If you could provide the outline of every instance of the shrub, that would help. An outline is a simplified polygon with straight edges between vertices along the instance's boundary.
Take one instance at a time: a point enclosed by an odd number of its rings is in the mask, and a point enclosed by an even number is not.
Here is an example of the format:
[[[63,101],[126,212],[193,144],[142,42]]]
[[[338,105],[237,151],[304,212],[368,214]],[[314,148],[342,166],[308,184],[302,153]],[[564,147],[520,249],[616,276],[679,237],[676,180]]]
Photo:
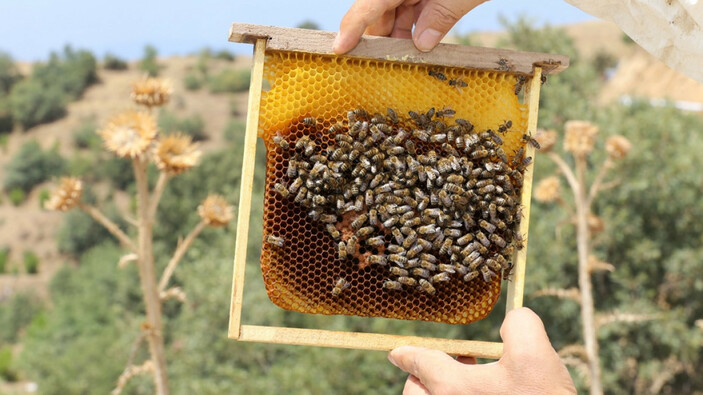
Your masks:
[[[159,115],[158,122],[159,128],[165,133],[172,133],[181,132],[192,137],[194,141],[199,141],[206,140],[208,137],[204,130],[205,128],[205,124],[203,118],[197,114],[190,117],[180,118],[180,119],[174,114],[170,112],[162,110]]]
[[[215,56],[215,58],[220,60],[229,61],[231,62],[235,60],[235,55],[230,52],[226,50],[219,50]]]
[[[9,382],[13,382],[17,380],[17,373],[11,368],[12,362],[12,350],[10,346],[4,346],[0,348],[0,378],[1,378]]]
[[[26,192],[23,190],[19,188],[13,188],[8,192],[8,196],[10,200],[11,203],[15,206],[17,206],[21,204],[26,198]]]
[[[0,52],[0,96],[4,95],[10,92],[12,86],[22,78],[20,74],[15,65],[14,61],[10,55],[4,52]]]
[[[10,103],[5,93],[0,93],[0,133],[4,133],[11,132],[13,128],[13,120],[12,116]]]
[[[7,266],[10,249],[7,247],[2,247],[4,248],[0,248],[0,274],[4,274],[7,273]]]
[[[24,251],[23,258],[24,265],[26,273],[31,274],[37,274],[40,262],[38,256],[32,251]]]
[[[114,55],[109,53],[104,56],[103,63],[103,68],[107,70],[114,70],[119,71],[128,69],[128,63],[122,59],[121,59]]]
[[[34,295],[26,293],[16,293],[0,305],[0,344],[7,343],[15,343],[18,339],[20,331],[27,326],[41,309],[41,304],[38,299]]]
[[[226,141],[230,142],[237,141],[240,136],[243,135],[246,129],[246,125],[244,121],[239,120],[235,119],[231,119],[227,124],[223,132],[224,137]]]
[[[183,80],[184,86],[187,90],[192,91],[198,90],[201,89],[203,82],[199,77],[194,74],[190,73],[185,76]]]
[[[98,81],[97,72],[97,62],[94,56],[89,51],[81,50],[75,51],[70,46],[66,46],[61,54],[51,53],[48,64],[38,64],[34,66],[32,73],[31,79],[38,81],[46,88],[57,88],[71,99],[75,99],[79,98],[88,86]]]
[[[233,93],[245,91],[249,89],[250,79],[250,70],[241,69],[239,70],[224,70],[209,79],[208,84],[209,88],[212,93]]]
[[[10,191],[14,189],[20,189],[25,192],[29,192],[34,186],[54,176],[61,174],[65,166],[65,159],[61,157],[56,148],[47,151],[43,151],[37,142],[33,140],[27,142],[22,145],[17,153],[6,166],[6,174],[4,182],[4,188]]]
[[[20,82],[15,85],[9,97],[9,105],[12,118],[21,124],[24,129],[28,129],[39,124],[50,122],[60,118],[64,116],[66,112],[65,103],[65,95],[58,86],[46,86],[34,78],[31,78]]]
[[[57,240],[58,248],[60,252],[69,254],[75,257],[80,257],[83,253],[107,240],[114,240],[111,234],[101,225],[96,222],[87,214],[78,210],[72,210],[64,215],[62,224],[57,234]],[[125,227],[122,218],[117,214],[117,210],[113,207],[105,212],[108,217],[123,228]]]
[[[89,119],[87,120],[83,120],[81,124],[72,131],[73,144],[77,148],[82,149],[99,147],[101,143],[101,137],[96,133],[97,125],[93,119]]]
[[[157,58],[157,52],[156,48],[150,45],[146,45],[144,49],[144,56],[139,63],[139,69],[147,73],[149,77],[154,77],[158,76],[161,67],[158,63]]]
[[[51,193],[48,189],[44,188],[40,191],[39,196],[39,208],[43,208],[46,201],[48,201],[51,195]]]

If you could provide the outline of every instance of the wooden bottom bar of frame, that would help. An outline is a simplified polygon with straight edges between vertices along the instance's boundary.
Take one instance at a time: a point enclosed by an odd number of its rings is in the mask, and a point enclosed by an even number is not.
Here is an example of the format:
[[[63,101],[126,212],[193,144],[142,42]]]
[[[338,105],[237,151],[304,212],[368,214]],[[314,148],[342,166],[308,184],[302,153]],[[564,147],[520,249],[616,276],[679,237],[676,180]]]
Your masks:
[[[243,341],[284,344],[331,347],[372,350],[389,351],[400,346],[408,345],[424,347],[439,350],[451,355],[470,356],[480,358],[499,359],[502,355],[504,343],[453,339],[432,338],[424,337],[370,333],[334,331],[313,329],[243,325],[238,340]]]

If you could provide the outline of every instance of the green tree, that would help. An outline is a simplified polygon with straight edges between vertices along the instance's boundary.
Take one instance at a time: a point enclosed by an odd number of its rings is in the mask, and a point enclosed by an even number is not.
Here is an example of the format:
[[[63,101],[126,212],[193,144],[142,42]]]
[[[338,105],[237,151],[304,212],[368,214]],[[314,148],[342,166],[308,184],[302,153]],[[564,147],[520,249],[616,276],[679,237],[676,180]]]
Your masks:
[[[50,122],[60,118],[64,116],[66,112],[65,103],[65,95],[58,86],[45,87],[40,81],[30,78],[17,83],[14,87],[9,97],[9,105],[11,113],[13,119],[20,123],[25,130],[40,124]]]
[[[157,57],[158,53],[156,48],[151,45],[147,45],[144,49],[143,57],[138,66],[140,70],[146,73],[151,77],[156,77],[159,73],[162,66],[158,64],[158,60]]]
[[[307,19],[297,24],[299,25],[296,25],[297,28],[315,30],[319,30],[321,29],[318,23],[312,20],[308,19]]]

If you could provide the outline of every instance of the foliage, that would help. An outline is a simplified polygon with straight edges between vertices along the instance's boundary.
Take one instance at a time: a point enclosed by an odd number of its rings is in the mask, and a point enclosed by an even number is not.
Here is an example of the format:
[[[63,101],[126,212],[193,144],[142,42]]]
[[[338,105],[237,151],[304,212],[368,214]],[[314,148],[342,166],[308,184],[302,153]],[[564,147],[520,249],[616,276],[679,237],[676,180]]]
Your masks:
[[[232,70],[226,69],[228,70],[222,70],[220,73],[209,78],[208,83],[209,88],[212,93],[233,93],[242,92],[248,90],[250,82],[250,69],[240,69]]]
[[[39,82],[43,86],[47,88],[53,87],[59,89],[68,99],[73,100],[80,98],[85,89],[90,85],[98,81],[97,72],[97,62],[94,56],[89,51],[83,50],[74,50],[69,46],[65,46],[62,53],[52,53],[47,64],[36,64],[33,69],[31,79]]]
[[[225,140],[230,142],[239,140],[244,134],[246,129],[246,125],[244,121],[236,119],[230,119],[227,124],[223,132]]]
[[[49,190],[45,188],[42,188],[39,193],[39,207],[43,209],[45,202],[49,200],[51,194]]]
[[[5,167],[6,173],[3,183],[3,187],[7,190],[18,188],[25,192],[29,192],[34,186],[54,176],[61,174],[65,166],[65,159],[58,154],[57,146],[47,151],[43,151],[38,142],[34,140],[30,140],[23,144],[17,153]]]
[[[88,119],[84,119],[79,126],[72,130],[73,143],[75,147],[80,149],[95,148],[99,147],[102,141],[99,135],[96,133],[97,125],[94,119],[90,118]]]
[[[217,59],[226,61],[231,62],[235,60],[235,56],[232,52],[223,49],[219,51],[213,56]]]
[[[0,137],[2,133],[12,132],[14,121],[12,117],[11,108],[10,102],[6,94],[0,94]]]
[[[38,256],[32,250],[24,251],[23,258],[24,267],[27,274],[37,274],[39,269],[39,264],[40,262]]]
[[[8,247],[0,247],[0,274],[5,274],[7,271],[7,267],[10,250]]]
[[[133,170],[130,162],[120,158],[111,156],[109,158],[100,160],[97,164],[95,171],[96,178],[101,179],[106,179],[110,181],[113,187],[123,190],[127,189],[134,181]]]
[[[78,210],[72,210],[63,217],[63,221],[57,233],[57,240],[58,248],[61,253],[69,254],[75,257],[79,257],[90,249],[108,240],[114,240],[113,236],[102,226],[96,222],[87,214]],[[124,220],[122,220],[117,211],[113,206],[109,206],[105,214],[114,222],[118,224],[122,228],[126,227]]]
[[[315,30],[319,30],[321,29],[318,23],[312,20],[308,19],[306,19],[300,23],[296,26],[297,28]]]
[[[115,55],[109,53],[104,56],[103,61],[103,65],[104,69],[109,70],[124,70],[128,69],[128,63],[124,60],[120,58]]]
[[[0,349],[0,378],[1,378],[7,381],[12,382],[17,380],[17,374],[12,368],[12,348],[9,346],[2,346]]]
[[[11,189],[8,193],[8,197],[11,203],[15,206],[19,206],[26,198],[27,193],[22,189],[18,187],[16,187]]]
[[[9,103],[11,110],[12,118],[21,124],[24,129],[28,129],[39,124],[51,122],[64,116],[66,112],[65,103],[65,95],[57,85],[46,86],[36,79],[31,78],[21,81],[14,86],[9,98]]]
[[[0,304],[0,346],[4,344],[13,344],[19,340],[19,336],[22,331],[32,320],[35,316],[42,308],[42,304],[34,294],[26,293],[16,293]]]
[[[114,382],[121,372],[128,357],[132,343],[138,335],[133,328],[137,327],[142,313],[136,269],[133,264],[119,273],[116,264],[123,251],[109,243],[93,249],[82,256],[80,265],[76,268],[66,267],[60,269],[51,281],[52,309],[34,319],[28,329],[24,339],[25,351],[20,354],[18,364],[26,376],[37,382],[44,394],[69,394],[108,393],[114,386]],[[145,356],[140,353],[136,356],[142,360]],[[149,393],[143,388],[138,393]],[[147,381],[135,379],[135,383]]]
[[[10,92],[13,85],[20,80],[22,77],[17,68],[11,56],[7,53],[0,51],[0,96],[4,96]]]
[[[139,69],[144,72],[150,77],[156,77],[159,73],[162,66],[158,64],[158,60],[157,57],[158,53],[155,47],[150,45],[145,45],[143,57],[140,61],[138,65]]]
[[[159,113],[158,121],[158,125],[161,131],[166,134],[170,134],[179,132],[191,136],[194,141],[199,141],[206,140],[208,137],[205,131],[205,123],[201,115],[198,114],[187,117],[180,118],[171,112],[162,109]]]
[[[192,73],[189,73],[184,76],[183,81],[184,86],[187,90],[192,91],[196,91],[202,88],[203,83],[202,79],[198,77],[198,76]]]

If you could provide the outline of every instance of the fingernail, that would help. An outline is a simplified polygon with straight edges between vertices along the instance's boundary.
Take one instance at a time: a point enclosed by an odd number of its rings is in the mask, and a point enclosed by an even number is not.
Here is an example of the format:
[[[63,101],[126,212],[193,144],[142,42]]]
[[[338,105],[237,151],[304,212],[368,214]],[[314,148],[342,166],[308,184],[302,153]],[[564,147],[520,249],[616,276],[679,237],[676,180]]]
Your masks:
[[[337,53],[339,48],[340,42],[340,34],[337,34],[334,40],[333,45],[333,50],[336,54]]]
[[[387,357],[390,362],[395,366],[398,367],[398,365],[394,359],[393,358],[390,352],[389,351],[388,357]]]
[[[440,32],[433,29],[427,29],[423,31],[417,39],[415,43],[416,46],[420,51],[427,52],[431,50],[438,44],[442,37],[442,35]]]

